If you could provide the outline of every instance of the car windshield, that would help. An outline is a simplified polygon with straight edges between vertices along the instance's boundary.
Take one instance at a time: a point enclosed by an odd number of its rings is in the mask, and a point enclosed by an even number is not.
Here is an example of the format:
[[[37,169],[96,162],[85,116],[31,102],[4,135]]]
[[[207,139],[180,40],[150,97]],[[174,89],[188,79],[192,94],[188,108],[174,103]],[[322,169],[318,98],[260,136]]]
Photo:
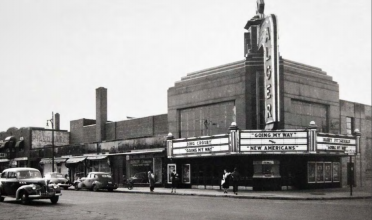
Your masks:
[[[20,179],[37,178],[41,178],[41,173],[39,171],[31,170],[26,170],[22,171],[18,171],[17,174],[17,178]]]
[[[63,175],[59,173],[52,173],[46,176],[50,176],[52,178],[63,178]]]

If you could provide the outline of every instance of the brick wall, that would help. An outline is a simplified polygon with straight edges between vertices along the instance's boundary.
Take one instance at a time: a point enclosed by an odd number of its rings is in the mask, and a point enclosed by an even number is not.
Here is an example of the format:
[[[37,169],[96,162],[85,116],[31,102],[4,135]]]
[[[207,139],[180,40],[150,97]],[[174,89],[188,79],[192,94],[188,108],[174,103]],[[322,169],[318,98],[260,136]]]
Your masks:
[[[181,109],[200,106],[222,102],[231,101],[235,101],[236,111],[236,120],[239,126],[244,128],[246,123],[245,118],[246,114],[245,109],[245,61],[240,61],[233,63],[224,65],[192,73],[189,74],[180,81],[175,83],[175,86],[168,89],[168,122],[169,130],[177,139],[179,136],[179,118],[178,114]]]
[[[360,154],[356,156],[355,166],[356,174],[356,182],[358,186],[367,184],[371,185],[372,179],[372,119],[372,115],[371,106],[366,105],[358,103],[351,102],[343,100],[340,100],[340,134],[347,134],[346,127],[346,118],[350,117],[354,119],[354,129],[359,129],[361,135]],[[347,159],[345,163],[349,160]],[[344,184],[346,185],[346,181]]]
[[[160,135],[167,135],[168,131],[168,125],[167,116],[166,114],[160,115],[147,117],[128,120],[116,122],[116,139],[127,139],[144,137],[148,137]]]
[[[284,100],[281,100],[281,104],[284,105],[284,128],[299,128],[308,126],[311,120],[312,109],[309,109],[308,117],[307,121],[300,122],[304,117],[298,118],[295,110],[292,105],[293,101],[306,103],[321,106],[325,106],[328,110],[328,115],[324,115],[323,117],[328,119],[327,126],[329,130],[326,132],[333,133],[339,133],[339,87],[337,83],[321,69],[287,60],[283,60],[283,69],[284,85],[281,90],[284,94]]]

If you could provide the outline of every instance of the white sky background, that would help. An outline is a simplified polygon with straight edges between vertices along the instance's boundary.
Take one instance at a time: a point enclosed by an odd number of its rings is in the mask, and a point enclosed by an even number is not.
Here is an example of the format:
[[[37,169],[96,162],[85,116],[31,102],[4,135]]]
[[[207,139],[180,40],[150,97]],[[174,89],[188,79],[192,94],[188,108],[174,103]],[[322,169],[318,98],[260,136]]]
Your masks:
[[[256,0],[101,0],[0,0],[0,74],[1,90],[0,131],[5,131],[11,127],[46,127],[46,119],[51,119],[52,111],[60,113],[61,119],[61,129],[70,130],[69,124],[71,120],[83,118],[95,119],[95,89],[99,87],[108,88],[108,120],[115,121],[125,120],[126,116],[141,117],[167,113],[167,89],[188,73],[244,59],[243,35],[245,23],[255,15],[256,7]],[[279,0],[265,0],[265,14],[276,14],[278,18],[280,54],[283,58],[321,68],[340,85],[340,99],[371,105],[371,0]]]

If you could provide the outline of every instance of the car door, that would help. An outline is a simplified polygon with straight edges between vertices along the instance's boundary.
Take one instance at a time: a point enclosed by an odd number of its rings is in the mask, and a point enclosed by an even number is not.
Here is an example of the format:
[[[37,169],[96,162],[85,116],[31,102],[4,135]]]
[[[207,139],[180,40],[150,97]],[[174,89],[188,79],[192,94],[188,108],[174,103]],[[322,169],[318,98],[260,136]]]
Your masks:
[[[19,185],[19,183],[16,177],[16,173],[14,172],[8,172],[5,174],[5,178],[2,180],[4,187],[4,195],[13,196],[14,196],[18,185]]]
[[[6,191],[7,183],[7,174],[8,174],[7,172],[3,172],[2,174],[1,172],[0,182],[0,186],[1,194],[3,195],[7,195],[7,189]]]
[[[84,187],[89,188],[93,187],[92,186],[92,182],[94,174],[90,173],[83,181],[83,183]]]

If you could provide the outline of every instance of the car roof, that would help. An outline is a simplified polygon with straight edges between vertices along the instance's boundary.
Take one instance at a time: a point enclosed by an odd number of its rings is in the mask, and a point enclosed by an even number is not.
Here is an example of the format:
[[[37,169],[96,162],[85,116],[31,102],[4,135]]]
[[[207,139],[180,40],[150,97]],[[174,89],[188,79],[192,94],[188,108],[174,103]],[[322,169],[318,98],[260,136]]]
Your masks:
[[[38,169],[27,167],[18,167],[16,168],[8,168],[4,170],[3,171],[3,172],[7,171],[8,172],[23,171],[31,170],[34,171],[39,171]]]

